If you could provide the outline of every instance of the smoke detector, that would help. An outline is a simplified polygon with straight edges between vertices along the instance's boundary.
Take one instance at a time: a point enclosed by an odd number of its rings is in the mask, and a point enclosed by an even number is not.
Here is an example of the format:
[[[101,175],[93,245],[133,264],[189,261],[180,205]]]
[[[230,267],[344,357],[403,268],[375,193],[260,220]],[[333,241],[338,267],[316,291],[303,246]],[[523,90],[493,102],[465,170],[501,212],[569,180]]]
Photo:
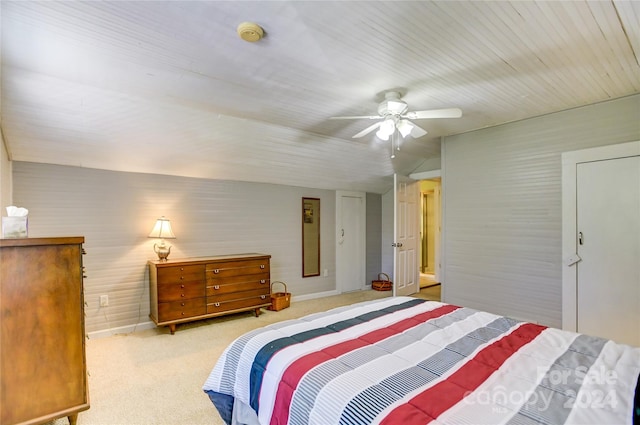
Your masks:
[[[263,29],[258,25],[254,23],[250,22],[244,22],[239,24],[237,28],[237,32],[242,39],[249,42],[254,42],[258,41],[263,37],[264,33]]]

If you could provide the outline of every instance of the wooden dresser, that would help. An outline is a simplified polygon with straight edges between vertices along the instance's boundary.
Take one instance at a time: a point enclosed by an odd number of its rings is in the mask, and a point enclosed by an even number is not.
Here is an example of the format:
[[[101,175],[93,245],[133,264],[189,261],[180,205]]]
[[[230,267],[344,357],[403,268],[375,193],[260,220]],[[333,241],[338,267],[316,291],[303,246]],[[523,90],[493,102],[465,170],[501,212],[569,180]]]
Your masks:
[[[150,307],[150,317],[159,326],[168,325],[172,334],[176,331],[176,324],[227,314],[250,310],[254,310],[256,317],[260,314],[260,308],[270,306],[270,255],[252,253],[232,255],[192,258],[163,261],[149,261]]]
[[[67,415],[71,424],[75,424],[79,412],[89,408],[85,353],[85,346],[82,249],[84,237],[0,239],[0,424],[41,424]]]

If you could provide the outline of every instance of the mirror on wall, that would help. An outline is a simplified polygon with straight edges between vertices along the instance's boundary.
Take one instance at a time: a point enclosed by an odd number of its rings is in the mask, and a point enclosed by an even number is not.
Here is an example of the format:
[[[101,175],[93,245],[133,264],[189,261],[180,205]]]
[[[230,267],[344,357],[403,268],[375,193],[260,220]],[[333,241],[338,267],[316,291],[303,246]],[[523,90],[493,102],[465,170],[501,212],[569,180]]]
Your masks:
[[[320,276],[320,198],[308,198],[302,197],[302,268],[302,277]]]

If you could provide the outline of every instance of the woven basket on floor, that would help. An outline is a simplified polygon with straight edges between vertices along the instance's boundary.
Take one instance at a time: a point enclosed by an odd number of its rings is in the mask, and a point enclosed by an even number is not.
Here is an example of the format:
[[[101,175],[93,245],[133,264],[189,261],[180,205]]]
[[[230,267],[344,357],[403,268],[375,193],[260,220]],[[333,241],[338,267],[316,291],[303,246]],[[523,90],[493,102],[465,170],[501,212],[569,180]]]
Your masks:
[[[291,294],[287,292],[287,287],[285,283],[280,281],[273,281],[271,284],[271,301],[272,305],[266,308],[272,311],[277,311],[281,310],[290,306]],[[277,283],[281,283],[284,287],[284,292],[273,292],[273,285]]]
[[[372,289],[379,291],[388,291],[392,289],[392,283],[388,275],[384,273],[379,273],[378,276],[378,280],[373,280],[372,283]]]

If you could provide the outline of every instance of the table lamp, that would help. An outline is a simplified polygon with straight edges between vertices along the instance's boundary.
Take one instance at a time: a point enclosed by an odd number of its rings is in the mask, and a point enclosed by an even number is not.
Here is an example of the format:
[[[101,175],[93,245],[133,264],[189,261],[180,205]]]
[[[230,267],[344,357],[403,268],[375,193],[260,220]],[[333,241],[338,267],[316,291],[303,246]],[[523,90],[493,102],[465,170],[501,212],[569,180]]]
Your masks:
[[[167,258],[170,253],[171,246],[165,244],[165,239],[175,239],[176,237],[172,230],[171,225],[169,220],[163,216],[157,220],[153,229],[148,236],[150,238],[157,238],[161,239],[160,244],[154,244],[154,251],[157,254],[160,261],[167,261]]]

